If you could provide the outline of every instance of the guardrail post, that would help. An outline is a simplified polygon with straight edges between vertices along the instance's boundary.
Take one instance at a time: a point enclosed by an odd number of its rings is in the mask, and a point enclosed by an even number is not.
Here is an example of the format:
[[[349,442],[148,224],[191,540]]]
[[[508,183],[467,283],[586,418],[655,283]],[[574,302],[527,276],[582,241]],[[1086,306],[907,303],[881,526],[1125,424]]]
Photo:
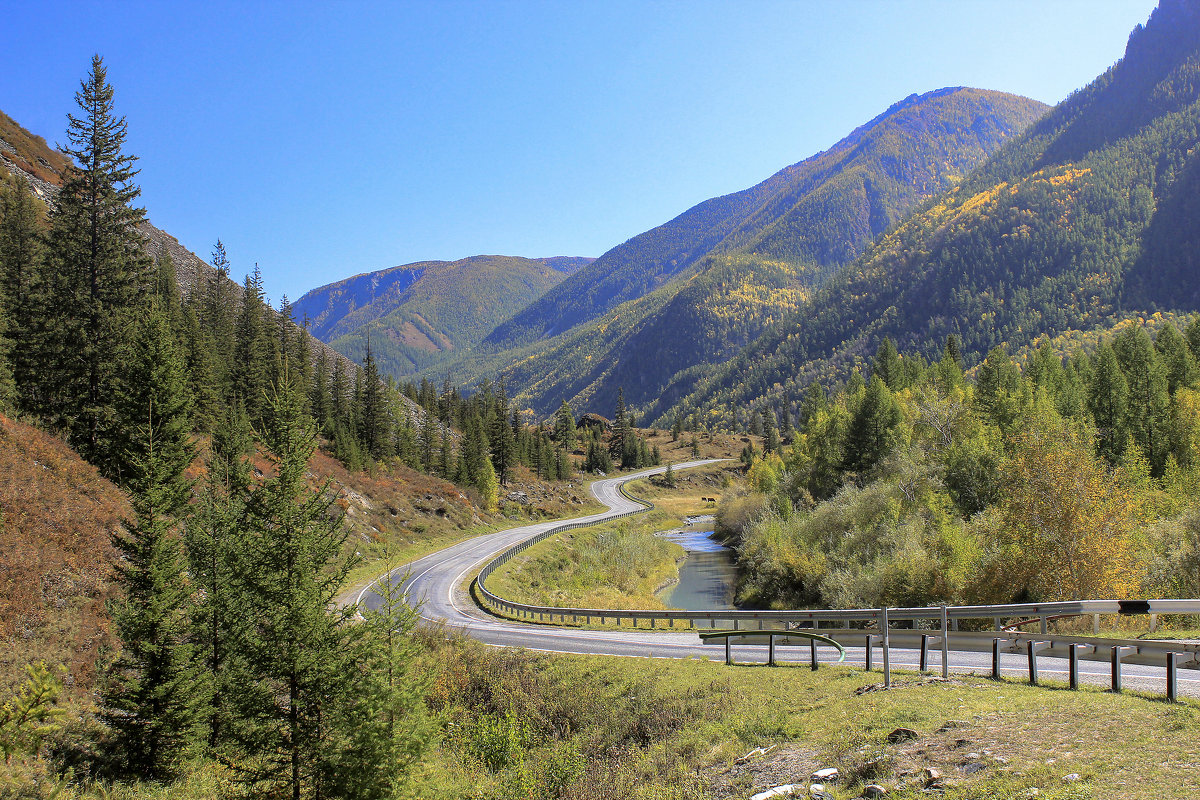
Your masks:
[[[997,681],[1001,679],[1000,662],[1000,647],[1002,639],[994,638],[992,650],[992,679]]]
[[[1177,664],[1177,653],[1171,652],[1166,655],[1167,700],[1172,703],[1177,702],[1178,697]]]
[[[883,661],[884,671],[884,684],[886,688],[891,686],[890,654],[889,649],[889,640],[888,631],[889,629],[887,607],[886,606],[881,609],[881,620],[880,624],[882,640]]]
[[[924,673],[927,669],[928,655],[928,634],[921,634],[921,639],[919,661],[919,671]]]
[[[1119,646],[1114,646],[1111,651],[1111,689],[1114,693],[1118,693],[1122,691],[1121,661],[1121,651],[1123,649]]]
[[[1096,613],[1092,615],[1093,625],[1093,634],[1098,635],[1100,631],[1100,615]]]
[[[1069,688],[1077,691],[1078,687],[1079,674],[1078,669],[1079,664],[1078,649],[1080,645],[1073,643],[1069,645]]]
[[[817,643],[815,639],[810,639],[811,670],[815,672],[818,668],[817,651]]]
[[[1150,633],[1156,632],[1157,628],[1157,613],[1150,613]]]
[[[997,616],[998,617],[994,617],[994,622],[995,630],[999,631],[1002,630],[1001,618]]]
[[[1048,618],[1043,614],[1040,618],[1040,631],[1042,635],[1046,635],[1048,632]]]
[[[1031,685],[1038,685],[1038,679],[1036,653],[1036,642],[1031,640],[1027,642],[1029,681]]]
[[[776,666],[775,637],[773,634],[769,634],[769,641],[768,664],[770,666]]]
[[[947,680],[949,676],[949,654],[948,631],[948,610],[946,605],[942,605],[941,610],[942,640],[942,677]]]

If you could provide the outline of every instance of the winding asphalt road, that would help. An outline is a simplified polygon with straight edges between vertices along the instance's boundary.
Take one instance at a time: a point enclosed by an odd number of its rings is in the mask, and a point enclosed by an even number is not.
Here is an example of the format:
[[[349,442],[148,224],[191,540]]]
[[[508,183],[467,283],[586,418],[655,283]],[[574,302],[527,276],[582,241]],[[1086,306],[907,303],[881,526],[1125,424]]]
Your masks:
[[[459,631],[489,645],[522,648],[544,652],[677,659],[698,658],[724,662],[724,644],[702,644],[694,631],[599,631],[524,623],[499,618],[480,609],[469,595],[465,578],[505,548],[562,524],[560,519],[478,536],[402,566],[379,580],[402,580],[407,602],[419,604],[421,619]],[[620,484],[663,472],[664,466],[634,474],[593,482],[591,492],[609,510],[569,521],[598,522],[640,507],[619,493]],[[1122,671],[1125,688],[1132,690],[1166,693],[1165,669],[1127,663]],[[950,671],[960,674],[990,675],[991,653],[951,651]],[[1080,661],[1080,681],[1107,686],[1111,678],[1107,663]],[[1042,656],[1039,660],[1039,675],[1049,680],[1067,681],[1066,660]],[[919,651],[895,648],[891,650],[892,669],[915,670],[919,667]],[[1025,657],[1015,654],[1002,654],[1001,673],[1019,678],[1027,674]],[[1179,670],[1179,693],[1200,697],[1200,674],[1192,670]],[[766,661],[766,646],[737,645],[734,652],[739,662]],[[807,663],[808,647],[779,649],[779,662]],[[357,602],[368,608],[378,608],[381,599],[375,591],[376,581],[361,591]],[[846,664],[863,665],[864,648],[847,647]],[[821,647],[818,656],[824,663],[837,659],[835,649]],[[714,463],[718,460],[700,460],[674,465],[680,470]],[[940,651],[930,653],[930,667],[940,671]]]

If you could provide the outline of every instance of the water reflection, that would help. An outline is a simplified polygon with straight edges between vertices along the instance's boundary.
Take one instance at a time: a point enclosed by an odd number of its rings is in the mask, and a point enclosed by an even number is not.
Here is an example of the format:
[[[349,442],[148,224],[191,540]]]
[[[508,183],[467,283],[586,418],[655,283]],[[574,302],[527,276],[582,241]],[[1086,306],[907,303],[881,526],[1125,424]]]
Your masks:
[[[713,518],[709,516],[691,519],[687,528],[658,534],[681,545],[688,553],[680,566],[678,583],[664,590],[660,597],[669,607],[696,610],[733,609],[736,573],[731,550],[713,539]]]

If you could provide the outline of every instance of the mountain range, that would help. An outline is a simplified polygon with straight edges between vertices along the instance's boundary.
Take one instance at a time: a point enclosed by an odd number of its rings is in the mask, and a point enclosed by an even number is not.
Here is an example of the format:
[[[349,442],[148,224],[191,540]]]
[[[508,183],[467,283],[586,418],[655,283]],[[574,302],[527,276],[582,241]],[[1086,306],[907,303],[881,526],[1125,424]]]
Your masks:
[[[298,319],[308,319],[311,333],[356,361],[364,360],[368,330],[376,333],[371,340],[373,354],[383,372],[401,377],[442,360],[447,355],[474,345],[499,324],[593,260],[580,257],[527,258],[484,255],[453,261],[429,261],[404,265],[351,277],[307,292],[292,307]]]
[[[969,364],[999,344],[1015,349],[1043,336],[1105,328],[1122,319],[1162,311],[1188,312],[1200,309],[1200,231],[1200,4],[1192,0],[1163,0],[1146,25],[1133,30],[1123,58],[1089,85],[1071,95],[951,189],[924,205],[814,293],[810,299],[723,365],[677,377],[647,409],[648,417],[666,419],[679,409],[706,410],[713,419],[729,419],[734,406],[778,405],[788,388],[794,398],[811,381],[836,382],[870,357],[886,336],[902,350],[936,358],[947,336],[954,333]]]

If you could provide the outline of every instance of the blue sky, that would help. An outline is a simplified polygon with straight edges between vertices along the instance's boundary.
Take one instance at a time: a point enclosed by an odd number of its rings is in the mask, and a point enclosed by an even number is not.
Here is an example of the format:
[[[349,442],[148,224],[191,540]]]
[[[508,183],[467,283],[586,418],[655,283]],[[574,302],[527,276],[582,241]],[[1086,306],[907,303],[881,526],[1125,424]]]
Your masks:
[[[63,141],[66,115],[94,52],[105,57],[118,111],[129,119],[128,151],[140,157],[142,196],[151,220],[206,259],[218,237],[225,242],[238,277],[258,263],[273,301],[353,274],[424,259],[455,259],[479,253],[594,256],[708,198],[739,190],[823,149],[906,95],[957,85],[1009,91],[1055,104],[1120,58],[1130,29],[1148,18],[1155,0],[927,0],[626,2],[622,0],[224,3],[2,1],[5,40],[0,52],[0,109],[50,142]]]

